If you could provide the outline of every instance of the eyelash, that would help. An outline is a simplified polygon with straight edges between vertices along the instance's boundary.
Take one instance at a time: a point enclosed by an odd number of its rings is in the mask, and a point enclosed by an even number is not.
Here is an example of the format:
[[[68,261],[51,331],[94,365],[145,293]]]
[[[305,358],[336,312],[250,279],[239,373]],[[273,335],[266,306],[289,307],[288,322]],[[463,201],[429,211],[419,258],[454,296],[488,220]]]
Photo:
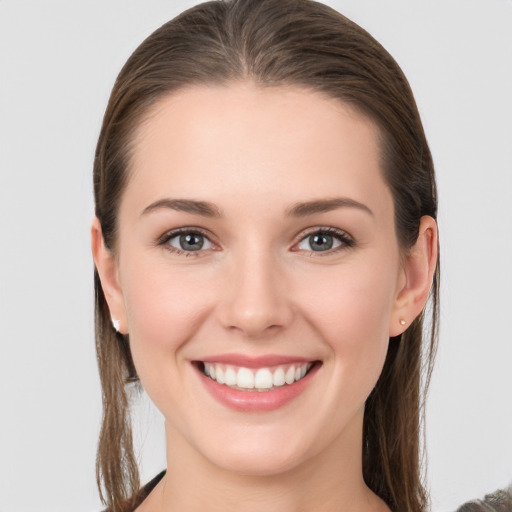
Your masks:
[[[349,234],[342,230],[331,227],[315,227],[301,234],[299,240],[294,245],[294,247],[312,235],[326,235],[331,236],[341,243],[340,245],[334,248],[324,251],[309,251],[311,257],[319,257],[331,255],[355,246],[355,241]],[[296,252],[300,251],[302,249],[294,249]]]
[[[183,255],[186,257],[198,257],[206,250],[190,251],[186,251],[182,249],[172,246],[169,243],[170,240],[183,234],[195,235],[199,235],[203,237],[207,240],[213,245],[215,245],[210,239],[207,233],[198,228],[182,228],[170,231],[161,236],[157,241],[157,245],[162,246],[171,253],[179,255]]]
[[[338,252],[355,246],[355,241],[349,234],[342,230],[331,227],[315,227],[303,232],[292,247],[295,247],[312,235],[327,235],[337,239],[340,245],[332,249],[324,251],[309,251],[312,257],[331,255]],[[165,247],[165,249],[175,254],[187,257],[199,257],[203,253],[210,249],[194,251],[186,251],[170,245],[168,241],[183,234],[195,235],[199,235],[203,237],[215,246],[211,240],[207,233],[198,228],[180,228],[166,233],[159,238],[156,245]],[[303,251],[301,249],[291,249],[295,252]]]

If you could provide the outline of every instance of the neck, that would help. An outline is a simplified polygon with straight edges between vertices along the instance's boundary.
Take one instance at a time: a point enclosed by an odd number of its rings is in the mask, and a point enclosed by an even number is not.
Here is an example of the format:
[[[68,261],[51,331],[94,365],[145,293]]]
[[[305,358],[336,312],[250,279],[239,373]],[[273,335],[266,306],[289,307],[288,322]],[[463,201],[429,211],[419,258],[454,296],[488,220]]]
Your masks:
[[[296,465],[290,470],[264,475],[248,475],[225,470],[202,456],[175,430],[167,423],[166,430],[168,472],[146,504],[152,510],[164,512],[195,512],[202,509],[211,512],[234,510],[245,512],[259,512],[266,510],[285,512],[315,512],[383,511],[390,510],[365,485],[362,475],[362,416],[325,450]]]

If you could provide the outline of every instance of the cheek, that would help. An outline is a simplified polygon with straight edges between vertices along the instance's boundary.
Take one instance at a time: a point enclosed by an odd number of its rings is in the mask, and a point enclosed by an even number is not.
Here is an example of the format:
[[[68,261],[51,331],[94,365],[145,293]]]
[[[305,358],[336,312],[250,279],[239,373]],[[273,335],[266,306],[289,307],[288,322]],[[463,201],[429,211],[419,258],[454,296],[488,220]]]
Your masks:
[[[136,265],[126,261],[126,279],[122,281],[132,353],[137,370],[142,379],[144,374],[149,374],[153,379],[159,368],[165,368],[161,361],[178,358],[180,348],[190,340],[201,326],[211,304],[211,300],[208,287],[205,287],[205,276],[200,272],[186,272],[149,259],[139,258]]]
[[[341,268],[335,276],[331,273],[320,274],[309,284],[307,293],[302,291],[302,307],[303,315],[328,346],[336,363],[336,371],[344,381],[350,380],[355,387],[364,387],[369,394],[380,374],[385,358],[389,341],[389,323],[394,301],[398,264],[392,259],[376,259],[367,265],[363,259]]]
[[[334,340],[340,338],[349,343],[358,344],[358,340],[367,338],[371,339],[370,333],[376,334],[380,332],[387,338],[390,315],[393,305],[397,275],[397,267],[389,264],[376,262],[371,265],[358,264],[348,265],[337,272],[318,274],[314,279],[309,281],[308,290],[301,293],[304,300],[304,314],[308,316],[312,322],[322,325],[324,329],[331,334],[329,338]]]

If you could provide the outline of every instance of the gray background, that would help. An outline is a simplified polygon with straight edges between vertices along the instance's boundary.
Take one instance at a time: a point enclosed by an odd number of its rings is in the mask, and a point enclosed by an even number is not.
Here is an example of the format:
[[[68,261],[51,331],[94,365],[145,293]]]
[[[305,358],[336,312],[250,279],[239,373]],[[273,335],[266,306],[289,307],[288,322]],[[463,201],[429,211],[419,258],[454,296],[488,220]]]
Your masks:
[[[100,394],[93,344],[92,273],[88,230],[92,215],[91,170],[94,147],[110,88],[121,65],[146,35],[195,1],[133,0],[43,1],[0,0],[0,512],[94,511],[100,509],[94,481],[95,446],[100,417]],[[437,167],[441,203],[440,220],[442,251],[442,321],[440,350],[428,404],[428,472],[434,511],[450,511],[463,501],[505,485],[512,481],[512,171],[512,2],[508,0],[432,0],[428,1],[368,0],[332,0],[327,2],[371,32],[394,56],[407,74],[415,93]],[[145,400],[136,404],[135,420],[144,480],[164,467],[161,417]]]

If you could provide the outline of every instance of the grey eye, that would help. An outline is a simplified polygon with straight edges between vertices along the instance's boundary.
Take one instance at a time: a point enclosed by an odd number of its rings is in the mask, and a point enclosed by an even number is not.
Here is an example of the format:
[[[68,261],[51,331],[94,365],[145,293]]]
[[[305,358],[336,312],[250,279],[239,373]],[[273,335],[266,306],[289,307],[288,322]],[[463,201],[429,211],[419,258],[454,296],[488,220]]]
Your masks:
[[[191,233],[182,233],[174,236],[170,238],[168,242],[172,247],[185,251],[189,252],[193,252],[212,248],[212,245],[208,238],[200,233],[189,232]]]
[[[309,251],[320,252],[327,251],[339,247],[342,243],[339,238],[333,235],[326,233],[318,232],[310,235],[301,240],[298,245],[298,249]]]

